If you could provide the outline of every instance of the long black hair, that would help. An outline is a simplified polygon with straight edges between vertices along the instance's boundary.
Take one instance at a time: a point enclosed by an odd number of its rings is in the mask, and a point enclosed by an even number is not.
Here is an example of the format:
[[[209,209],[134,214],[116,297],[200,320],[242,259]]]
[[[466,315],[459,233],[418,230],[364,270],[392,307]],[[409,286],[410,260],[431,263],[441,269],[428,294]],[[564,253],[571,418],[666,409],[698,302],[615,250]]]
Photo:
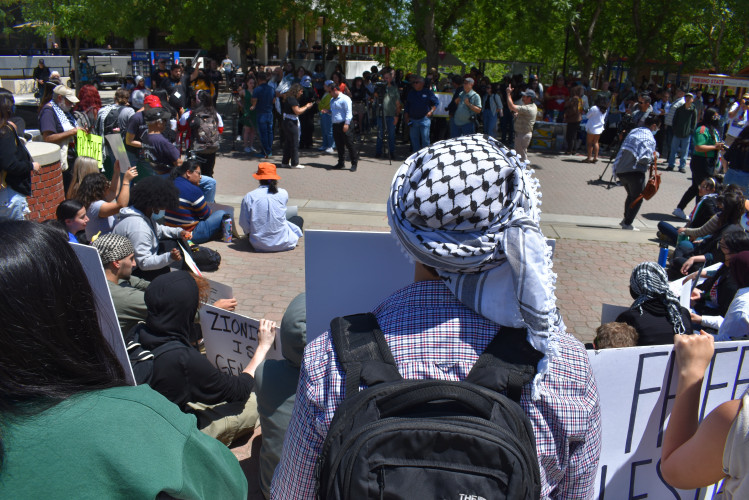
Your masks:
[[[58,221],[64,224],[66,220],[75,218],[76,214],[84,207],[82,203],[74,198],[70,200],[66,200],[60,203],[56,209],[56,217]]]
[[[278,191],[277,185],[278,181],[275,179],[263,179],[259,181],[259,185],[264,185],[268,187],[268,193],[271,194],[276,194]]]
[[[720,115],[717,109],[713,107],[709,107],[711,108],[706,109],[703,115],[702,121],[698,125],[698,129],[700,126],[704,126],[711,130],[711,133],[714,134],[718,131],[718,126],[720,122]]]
[[[124,371],[101,332],[96,310],[94,295],[79,260],[62,233],[45,225],[27,221],[0,221],[0,304],[0,379],[0,422],[5,424],[8,416],[29,416],[52,406],[78,393],[125,385]],[[0,430],[0,467],[3,455],[2,438],[4,433]]]

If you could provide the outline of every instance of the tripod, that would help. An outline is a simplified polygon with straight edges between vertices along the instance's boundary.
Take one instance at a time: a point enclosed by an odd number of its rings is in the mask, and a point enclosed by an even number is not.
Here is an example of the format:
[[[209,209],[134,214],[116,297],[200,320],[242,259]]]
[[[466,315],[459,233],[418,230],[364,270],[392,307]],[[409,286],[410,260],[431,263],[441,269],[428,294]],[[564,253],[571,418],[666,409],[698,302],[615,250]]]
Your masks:
[[[596,183],[606,183],[607,185],[606,189],[610,189],[619,184],[615,179],[616,175],[612,167],[612,169],[610,177],[608,181],[603,181],[603,178],[606,172],[620,151],[624,136],[632,129],[624,126],[624,121],[621,121],[618,125],[616,134],[612,143],[609,147],[609,149],[614,151],[610,157]]]

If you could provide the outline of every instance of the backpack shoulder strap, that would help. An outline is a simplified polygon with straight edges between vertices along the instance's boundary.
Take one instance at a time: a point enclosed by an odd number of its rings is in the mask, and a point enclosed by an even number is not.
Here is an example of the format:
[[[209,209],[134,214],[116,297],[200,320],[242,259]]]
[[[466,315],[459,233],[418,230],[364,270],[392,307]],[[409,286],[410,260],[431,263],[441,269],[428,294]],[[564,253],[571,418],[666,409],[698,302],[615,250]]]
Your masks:
[[[465,382],[470,382],[498,392],[506,391],[508,397],[515,401],[519,402],[523,385],[531,381],[537,372],[537,365],[543,355],[529,344],[527,340],[527,330],[523,328],[516,328],[502,327],[476,362],[466,378]]]
[[[170,341],[155,348],[150,351],[155,358],[165,353],[178,348],[182,347],[186,347],[185,344],[178,341]]]
[[[371,312],[334,318],[331,322],[331,337],[336,355],[346,375],[345,399],[354,395],[359,391],[360,382],[368,386],[402,379],[388,345],[375,317]]]

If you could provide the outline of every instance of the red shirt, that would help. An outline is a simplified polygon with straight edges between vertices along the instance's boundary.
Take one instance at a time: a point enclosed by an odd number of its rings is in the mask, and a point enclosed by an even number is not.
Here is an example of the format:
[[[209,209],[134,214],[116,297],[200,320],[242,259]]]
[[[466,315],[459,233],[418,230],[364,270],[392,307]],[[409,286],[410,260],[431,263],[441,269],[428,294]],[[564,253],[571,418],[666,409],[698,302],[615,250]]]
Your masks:
[[[566,86],[559,87],[554,85],[546,89],[545,95],[546,105],[548,110],[555,110],[562,111],[564,108],[564,104],[570,94],[569,90]]]

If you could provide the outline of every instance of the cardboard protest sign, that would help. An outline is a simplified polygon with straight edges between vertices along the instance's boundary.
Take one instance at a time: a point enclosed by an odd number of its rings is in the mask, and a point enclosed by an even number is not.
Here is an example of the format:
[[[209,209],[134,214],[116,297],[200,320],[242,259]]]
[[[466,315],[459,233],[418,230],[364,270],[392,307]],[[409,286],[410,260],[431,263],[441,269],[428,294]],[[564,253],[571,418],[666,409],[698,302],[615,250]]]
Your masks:
[[[688,491],[676,490],[664,482],[659,468],[662,443],[677,387],[671,345],[588,351],[601,399],[602,419],[602,451],[595,486],[594,499],[611,498],[670,498],[683,499],[712,498],[717,486]],[[703,419],[710,411],[723,402],[741,397],[749,385],[749,341],[716,342],[715,355],[706,373],[699,406],[699,420]]]
[[[204,339],[204,343],[208,360],[219,369],[231,375],[239,375],[250,362],[257,348],[259,321],[254,319],[208,305],[204,305],[200,310],[200,322]],[[283,359],[280,337],[276,331],[276,339],[265,359]]]
[[[180,240],[179,243],[180,248],[182,251],[182,255],[185,263],[192,272],[197,275],[202,277],[202,274],[191,255],[191,253],[186,245]]]
[[[208,301],[209,304],[212,304],[221,299],[230,299],[234,297],[232,288],[230,286],[211,280],[207,280],[210,285],[210,293]]]
[[[449,115],[447,108],[452,100],[453,94],[448,92],[435,92],[435,96],[439,99],[439,103],[434,112],[432,116],[439,117],[448,117]]]
[[[78,130],[76,140],[76,151],[79,156],[84,156],[96,159],[100,169],[103,169],[103,155],[102,150],[103,142],[103,138],[100,136],[92,134],[88,134],[81,130]]]
[[[120,172],[124,174],[131,166],[121,135],[116,133],[106,135],[105,137],[111,149],[116,161],[119,161]]]
[[[98,320],[104,337],[110,345],[117,358],[123,367],[127,383],[131,385],[136,385],[123,337],[116,314],[114,306],[98,252],[95,248],[80,244],[70,243],[81,263],[93,292],[96,303]]]

